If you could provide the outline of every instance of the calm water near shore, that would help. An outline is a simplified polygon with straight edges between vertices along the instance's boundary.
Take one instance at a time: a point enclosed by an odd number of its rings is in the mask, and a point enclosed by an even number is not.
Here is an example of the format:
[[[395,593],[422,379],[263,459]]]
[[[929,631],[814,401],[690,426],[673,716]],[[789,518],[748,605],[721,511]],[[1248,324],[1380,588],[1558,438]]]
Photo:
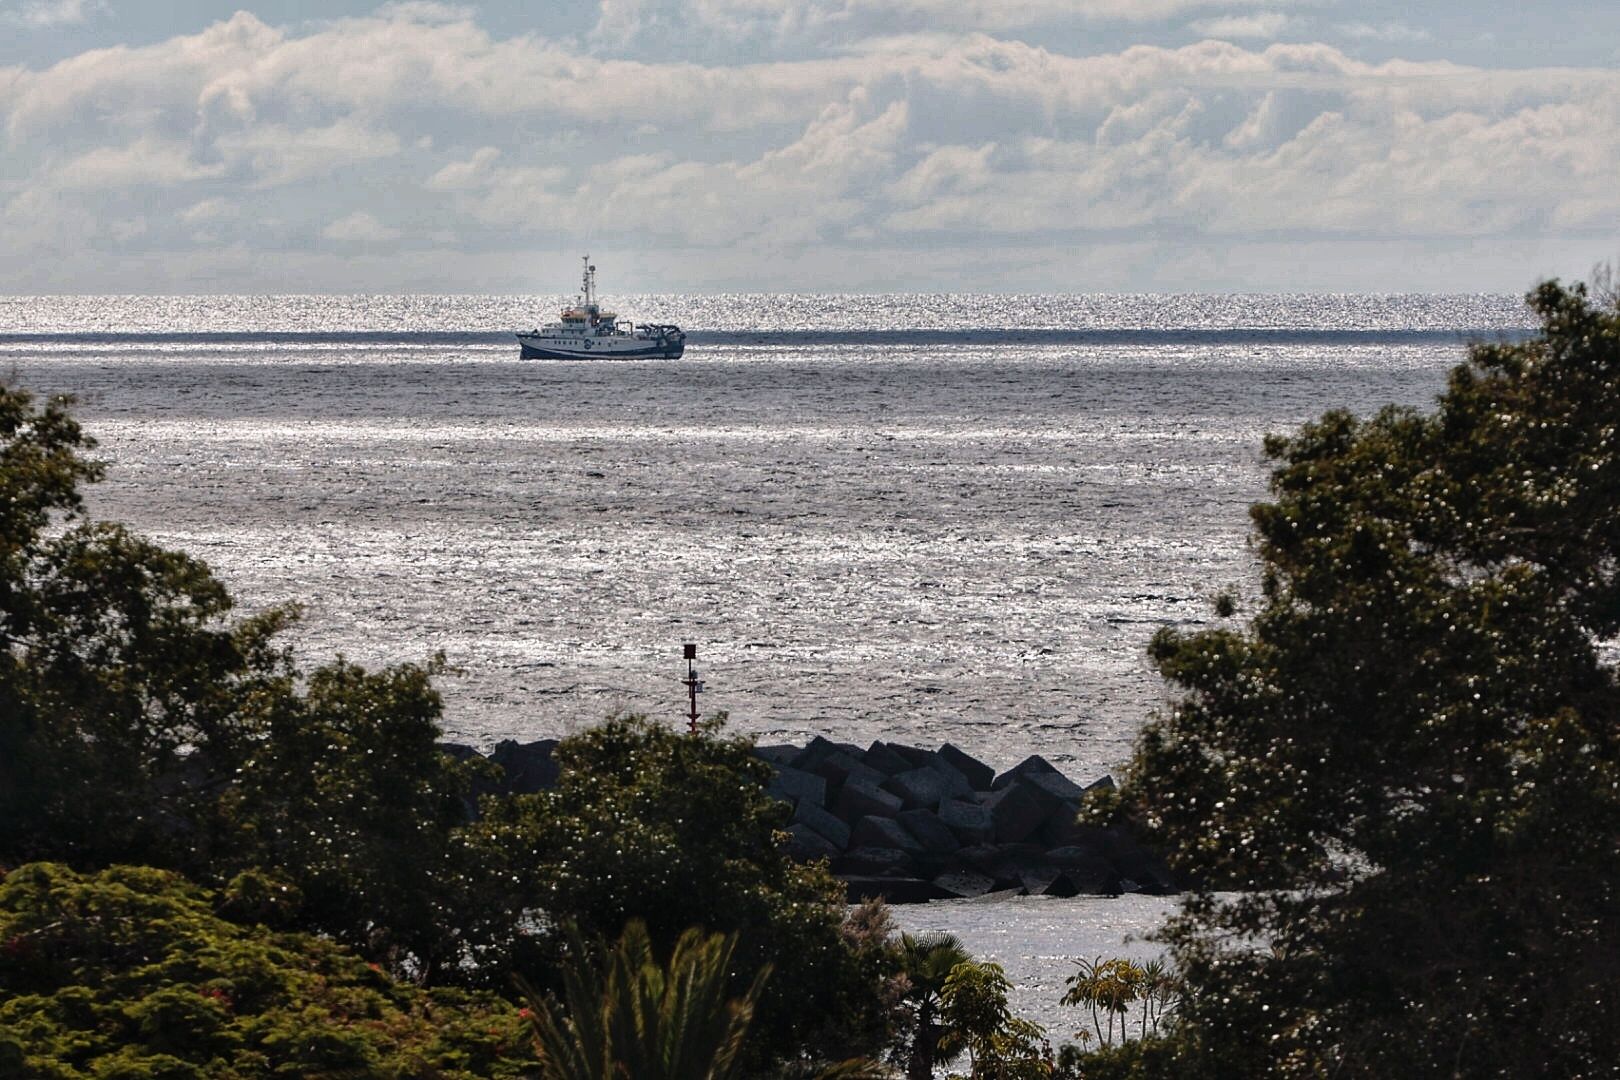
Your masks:
[[[421,659],[441,648],[460,672],[442,679],[449,737],[481,744],[569,732],[622,708],[675,717],[681,709],[680,642],[698,641],[710,708],[765,742],[890,739],[933,746],[948,740],[1000,767],[1039,751],[1082,782],[1116,768],[1164,692],[1143,657],[1154,629],[1203,623],[1213,592],[1252,581],[1245,508],[1265,493],[1259,440],[1331,409],[1428,404],[1470,339],[1519,331],[1529,318],[1513,297],[842,297],[644,297],[615,300],[622,313],[687,326],[689,352],[680,362],[520,362],[508,331],[547,320],[561,298],[438,297],[0,298],[0,373],[35,391],[74,393],[110,471],[91,497],[92,510],[208,560],[246,607],[299,599],[310,608],[296,639],[307,659],[339,652],[368,664]],[[1047,958],[1109,951],[1102,939],[1149,928],[1164,902],[1131,899],[919,907],[901,915],[911,929],[942,921],[989,955]],[[1031,1007],[1068,973],[1056,960],[1022,991]]]
[[[1074,1032],[1089,1021],[1089,1013],[1057,1004],[1065,991],[1064,980],[1075,972],[1072,960],[1124,956],[1140,962],[1163,955],[1163,947],[1143,938],[1177,908],[1175,898],[1127,895],[1119,897],[1078,897],[1070,899],[1019,897],[1001,900],[944,901],[892,908],[900,929],[916,934],[942,930],[956,935],[975,958],[1001,963],[1012,986],[1008,999],[1015,1015],[1043,1024],[1054,1046],[1073,1040]]]

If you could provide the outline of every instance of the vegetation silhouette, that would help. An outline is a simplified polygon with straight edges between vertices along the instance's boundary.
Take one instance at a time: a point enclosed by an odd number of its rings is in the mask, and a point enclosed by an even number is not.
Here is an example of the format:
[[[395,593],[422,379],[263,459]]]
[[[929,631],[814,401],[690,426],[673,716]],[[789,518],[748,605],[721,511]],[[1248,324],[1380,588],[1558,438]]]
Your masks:
[[[906,983],[904,1000],[912,1011],[910,1046],[906,1058],[906,1074],[909,1080],[928,1080],[932,1075],[941,1040],[947,1036],[939,1015],[944,985],[955,966],[972,959],[957,937],[947,933],[935,933],[916,936],[904,932],[900,938],[901,967]]]
[[[645,923],[631,919],[616,944],[598,961],[577,931],[569,932],[570,958],[562,966],[564,1000],[547,999],[529,989],[530,1014],[544,1080],[614,1080],[627,1076],[645,1080],[724,1080],[739,1074],[744,1040],[771,968],[761,967],[741,997],[728,997],[729,974],[738,936],[705,933],[691,928],[678,937],[666,965],[657,962]]]
[[[1175,706],[1145,727],[1121,792],[1098,797],[1098,815],[1126,814],[1154,834],[1201,883],[1166,933],[1187,991],[1170,1037],[1178,1076],[1601,1076],[1619,1059],[1620,912],[1620,688],[1606,644],[1620,634],[1620,310],[1594,302],[1584,287],[1545,283],[1528,297],[1542,329],[1529,341],[1474,344],[1431,413],[1391,407],[1366,420],[1333,411],[1290,436],[1267,439],[1273,499],[1252,510],[1262,573],[1246,622],[1193,632],[1160,631],[1150,650],[1159,671],[1183,691]]]

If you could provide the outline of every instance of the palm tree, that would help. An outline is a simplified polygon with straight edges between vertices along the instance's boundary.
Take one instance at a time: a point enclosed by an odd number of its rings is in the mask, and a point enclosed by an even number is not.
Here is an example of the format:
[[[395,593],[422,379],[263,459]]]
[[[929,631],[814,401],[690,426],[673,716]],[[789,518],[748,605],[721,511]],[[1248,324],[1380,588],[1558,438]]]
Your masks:
[[[1104,1046],[1112,1045],[1115,1022],[1119,1019],[1122,1029],[1122,1040],[1129,1037],[1125,1019],[1131,1005],[1141,997],[1146,987],[1146,972],[1131,960],[1120,958],[1103,959],[1099,957],[1090,961],[1079,959],[1073,961],[1079,970],[1064,981],[1068,989],[1061,1000],[1061,1004],[1089,1007],[1099,1042]],[[1106,1014],[1108,1027],[1105,1034],[1099,1013]]]
[[[706,934],[698,928],[688,929],[677,942],[667,965],[656,962],[645,924],[638,920],[628,923],[616,946],[597,964],[577,932],[569,932],[569,958],[562,968],[566,1008],[554,999],[543,999],[526,987],[543,1080],[727,1080],[736,1075],[746,1034],[770,967],[762,969],[742,998],[727,998],[727,981],[737,935]]]
[[[916,1028],[908,1061],[907,1080],[929,1080],[932,1074],[940,1041],[947,1031],[937,1021],[941,992],[950,973],[958,965],[972,959],[956,936],[946,933],[932,933],[919,936],[903,933],[901,937],[902,969],[910,984],[904,998],[916,1008]]]

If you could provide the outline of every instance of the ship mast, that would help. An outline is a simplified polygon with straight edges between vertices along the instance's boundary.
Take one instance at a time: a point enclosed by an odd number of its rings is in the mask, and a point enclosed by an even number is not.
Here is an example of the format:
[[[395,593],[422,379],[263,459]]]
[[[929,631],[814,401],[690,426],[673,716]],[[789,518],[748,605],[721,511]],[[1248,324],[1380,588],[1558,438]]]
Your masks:
[[[586,254],[583,258],[584,267],[583,272],[582,287],[583,305],[589,307],[595,303],[594,294],[594,279],[595,267],[590,262],[589,254]]]

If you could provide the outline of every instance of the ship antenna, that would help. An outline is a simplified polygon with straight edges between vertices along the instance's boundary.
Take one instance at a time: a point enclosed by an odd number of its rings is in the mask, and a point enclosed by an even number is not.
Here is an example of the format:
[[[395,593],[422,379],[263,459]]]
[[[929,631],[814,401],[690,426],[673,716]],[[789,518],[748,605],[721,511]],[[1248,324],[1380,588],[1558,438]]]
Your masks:
[[[582,284],[582,290],[585,307],[594,303],[594,267],[590,262],[590,258],[587,253],[583,258],[584,268]]]

